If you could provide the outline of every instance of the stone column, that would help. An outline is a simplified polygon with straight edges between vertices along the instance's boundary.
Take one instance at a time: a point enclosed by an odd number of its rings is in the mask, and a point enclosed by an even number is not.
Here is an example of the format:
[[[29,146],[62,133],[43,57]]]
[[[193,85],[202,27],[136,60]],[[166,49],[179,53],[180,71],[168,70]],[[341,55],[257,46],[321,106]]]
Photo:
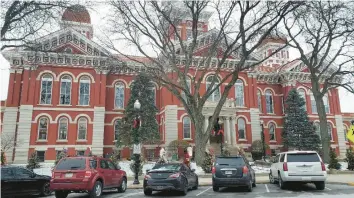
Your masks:
[[[231,142],[232,146],[236,146],[237,145],[236,138],[236,130],[235,126],[236,122],[236,118],[237,117],[233,116],[231,118],[230,128],[231,138]]]
[[[346,144],[344,131],[343,124],[343,120],[342,115],[335,115],[335,122],[337,133],[339,149],[340,155],[339,157],[341,158],[345,158],[346,154]]]
[[[224,131],[225,135],[225,140],[226,140],[228,145],[232,144],[231,143],[231,139],[230,126],[230,117],[224,117],[224,129],[225,127]]]
[[[210,116],[204,116],[205,119],[204,124],[204,129],[206,132],[209,123],[209,119],[207,118]],[[208,145],[210,145],[210,139],[208,139]]]

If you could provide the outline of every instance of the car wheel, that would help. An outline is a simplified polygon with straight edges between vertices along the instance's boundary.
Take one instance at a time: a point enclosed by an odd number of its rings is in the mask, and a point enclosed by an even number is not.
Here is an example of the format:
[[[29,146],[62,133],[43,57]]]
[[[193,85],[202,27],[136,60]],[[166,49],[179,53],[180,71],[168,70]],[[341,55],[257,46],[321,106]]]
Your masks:
[[[316,189],[319,190],[324,190],[325,188],[325,182],[324,181],[322,182],[315,182]]]
[[[182,190],[182,194],[183,196],[187,195],[188,189],[188,182],[185,178],[183,182],[184,184],[184,188]]]
[[[279,182],[277,183],[279,183],[279,187],[282,189],[285,189],[285,184],[286,184],[282,179],[280,173],[278,175]]]
[[[213,191],[215,192],[219,191],[219,187],[213,185]]]
[[[52,194],[52,191],[50,189],[50,183],[48,182],[46,182],[42,187],[41,191],[40,196],[48,196]]]
[[[126,191],[127,187],[127,182],[126,178],[123,178],[123,180],[121,184],[118,188],[118,192],[120,193],[124,193]]]
[[[152,195],[152,190],[148,189],[144,189],[144,193],[147,197],[148,196]]]
[[[92,198],[96,198],[101,196],[102,192],[102,183],[100,181],[96,181],[94,186],[92,190],[90,191],[89,192],[89,197]]]
[[[248,187],[247,191],[248,189],[248,192],[252,192],[253,188],[252,180],[250,180]]]
[[[58,198],[66,198],[67,197],[69,193],[66,191],[55,191],[55,197]]]
[[[194,185],[193,190],[197,190],[199,185],[199,181],[197,176],[195,186]]]

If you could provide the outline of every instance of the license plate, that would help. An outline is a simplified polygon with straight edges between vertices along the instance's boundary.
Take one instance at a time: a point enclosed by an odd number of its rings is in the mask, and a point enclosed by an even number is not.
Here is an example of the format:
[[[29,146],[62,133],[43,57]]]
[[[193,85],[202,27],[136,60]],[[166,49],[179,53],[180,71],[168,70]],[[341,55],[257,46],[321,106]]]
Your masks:
[[[310,168],[306,167],[301,169],[303,172],[307,172],[310,171]]]
[[[231,175],[232,173],[232,171],[225,171],[226,176],[227,175]]]
[[[310,181],[311,179],[311,177],[302,177],[302,181]]]
[[[156,186],[155,188],[158,190],[160,190],[164,188],[163,186]]]
[[[67,178],[69,178],[73,176],[73,173],[66,173],[65,176]]]

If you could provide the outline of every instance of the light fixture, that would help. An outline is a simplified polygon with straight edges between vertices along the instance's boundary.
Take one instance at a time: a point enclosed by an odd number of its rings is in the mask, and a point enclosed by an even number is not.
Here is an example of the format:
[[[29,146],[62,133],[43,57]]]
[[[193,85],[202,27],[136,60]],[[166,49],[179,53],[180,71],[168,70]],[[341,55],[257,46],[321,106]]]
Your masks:
[[[134,109],[135,109],[139,110],[141,106],[140,102],[138,101],[140,100],[136,100],[134,104]]]
[[[219,126],[220,125],[223,123],[220,119],[218,122]]]

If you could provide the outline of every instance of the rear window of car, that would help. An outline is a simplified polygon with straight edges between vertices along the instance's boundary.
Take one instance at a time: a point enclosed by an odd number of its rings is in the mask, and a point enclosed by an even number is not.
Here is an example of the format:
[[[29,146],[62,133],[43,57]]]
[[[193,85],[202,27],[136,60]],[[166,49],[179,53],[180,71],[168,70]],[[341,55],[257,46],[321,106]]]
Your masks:
[[[154,170],[167,170],[176,171],[180,169],[181,165],[179,164],[162,164],[160,165],[156,165],[151,169]]]
[[[228,166],[226,165],[233,166],[244,166],[245,164],[245,162],[243,158],[241,157],[235,157],[231,158],[217,158],[216,160],[216,164],[221,165],[223,165]]]
[[[318,153],[301,153],[289,154],[288,152],[287,157],[287,162],[319,162],[320,160],[317,154]]]
[[[86,167],[86,159],[84,158],[67,158],[62,160],[57,164],[57,165],[55,169],[58,170],[84,170]]]

